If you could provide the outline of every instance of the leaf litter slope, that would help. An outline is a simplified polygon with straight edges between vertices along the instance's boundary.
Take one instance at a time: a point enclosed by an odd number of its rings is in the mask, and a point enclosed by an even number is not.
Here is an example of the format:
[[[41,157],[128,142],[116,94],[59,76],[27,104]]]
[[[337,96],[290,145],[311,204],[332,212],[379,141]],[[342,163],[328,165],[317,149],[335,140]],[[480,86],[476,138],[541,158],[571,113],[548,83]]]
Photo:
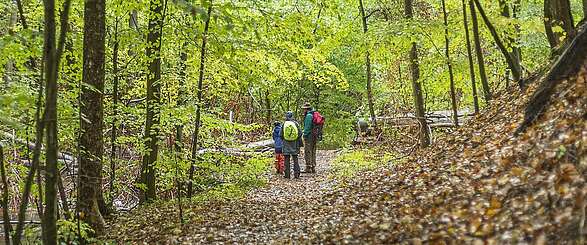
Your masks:
[[[112,238],[137,242],[196,243],[306,243],[447,243],[455,240],[471,244],[538,243],[552,242],[569,243],[580,242],[585,235],[579,229],[584,228],[587,163],[587,66],[583,65],[579,74],[561,82],[557,87],[551,104],[540,119],[523,134],[514,137],[514,132],[522,120],[524,106],[537,85],[531,86],[525,94],[503,93],[482,113],[453,133],[440,136],[433,147],[419,150],[402,163],[362,174],[342,187],[325,178],[329,161],[336,152],[321,152],[319,173],[313,177],[304,176],[301,181],[287,181],[275,176],[266,188],[253,191],[247,197],[240,200],[210,203],[204,206],[194,206],[187,212],[195,217],[180,229],[173,225],[175,218],[174,208],[158,209],[164,218],[157,223],[144,226],[153,220],[135,217],[129,228],[123,228]]]

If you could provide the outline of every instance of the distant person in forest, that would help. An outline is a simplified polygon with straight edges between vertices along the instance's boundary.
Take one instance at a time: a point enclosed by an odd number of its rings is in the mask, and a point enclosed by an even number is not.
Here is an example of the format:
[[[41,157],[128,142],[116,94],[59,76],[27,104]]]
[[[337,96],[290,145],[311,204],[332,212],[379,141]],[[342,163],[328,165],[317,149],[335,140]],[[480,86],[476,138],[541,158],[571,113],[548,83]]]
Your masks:
[[[291,176],[291,161],[293,161],[294,177],[296,179],[300,177],[300,168],[298,158],[299,153],[303,143],[301,139],[302,133],[298,122],[293,119],[293,112],[288,111],[285,116],[285,121],[282,126],[281,130],[280,135],[283,141],[283,153],[285,156],[285,166],[284,177],[290,180]]]
[[[322,139],[322,130],[324,123],[325,119],[319,112],[314,110],[309,103],[305,103],[302,108],[304,117],[304,128],[303,132],[304,144],[304,154],[306,165],[305,173],[316,173],[316,148],[317,142]]]
[[[275,157],[275,164],[276,172],[279,174],[284,174],[285,163],[285,159],[282,151],[283,149],[283,140],[280,135],[282,128],[281,122],[276,122],[274,123],[274,127],[272,135],[274,141]]]

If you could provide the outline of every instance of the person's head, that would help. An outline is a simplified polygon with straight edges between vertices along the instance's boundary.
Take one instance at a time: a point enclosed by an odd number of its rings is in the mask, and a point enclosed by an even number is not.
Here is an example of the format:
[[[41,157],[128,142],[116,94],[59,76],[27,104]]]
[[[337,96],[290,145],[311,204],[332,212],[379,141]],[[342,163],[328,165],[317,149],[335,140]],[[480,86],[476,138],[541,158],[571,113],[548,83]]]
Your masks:
[[[277,121],[275,121],[273,125],[275,126],[273,127],[277,127],[281,125],[281,122]]]
[[[306,102],[302,107],[304,114],[305,114],[309,111],[311,110],[311,106],[310,103]]]
[[[288,120],[292,120],[293,118],[293,112],[289,111],[285,113],[285,119]]]

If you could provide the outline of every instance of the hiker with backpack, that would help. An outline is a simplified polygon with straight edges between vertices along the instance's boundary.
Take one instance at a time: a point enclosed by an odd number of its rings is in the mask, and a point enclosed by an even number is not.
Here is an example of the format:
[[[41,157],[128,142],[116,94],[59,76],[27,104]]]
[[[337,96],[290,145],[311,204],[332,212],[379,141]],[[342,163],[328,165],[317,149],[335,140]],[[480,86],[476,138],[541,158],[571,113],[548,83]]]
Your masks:
[[[289,111],[286,114],[286,118],[283,124],[280,135],[283,141],[283,146],[282,151],[285,157],[285,166],[284,177],[290,180],[291,176],[291,165],[290,160],[293,160],[294,178],[298,179],[300,176],[300,168],[298,158],[299,153],[303,143],[301,139],[302,132],[298,123],[293,118],[293,112]]]
[[[325,119],[319,112],[314,110],[309,103],[305,103],[302,108],[304,115],[304,128],[303,132],[304,142],[304,154],[306,165],[305,173],[316,173],[316,143],[322,139],[322,135],[323,127]]]
[[[275,121],[274,126],[272,137],[274,141],[275,157],[275,164],[276,172],[279,174],[284,174],[285,163],[285,159],[283,153],[283,140],[280,135],[282,128],[281,122]]]

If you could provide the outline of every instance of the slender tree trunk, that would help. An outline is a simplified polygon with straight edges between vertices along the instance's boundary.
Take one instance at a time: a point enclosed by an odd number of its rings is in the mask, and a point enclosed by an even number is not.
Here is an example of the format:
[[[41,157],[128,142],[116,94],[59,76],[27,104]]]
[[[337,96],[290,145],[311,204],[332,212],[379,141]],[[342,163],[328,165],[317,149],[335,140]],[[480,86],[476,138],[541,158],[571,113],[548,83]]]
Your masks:
[[[518,65],[520,70],[522,70],[522,51],[519,38],[520,36],[520,24],[518,24],[517,20],[519,20],[519,14],[521,7],[521,0],[515,0],[513,4],[513,8],[512,12],[513,14],[513,18],[517,21],[514,25],[515,36],[514,41],[513,54],[512,54],[515,60],[515,61]]]
[[[180,223],[183,223],[182,197],[183,182],[179,180],[179,164],[177,161],[178,157],[180,161],[182,160],[181,156],[182,156],[181,152],[183,151],[183,124],[179,123],[175,125],[176,129],[175,151],[176,163],[176,176],[177,196],[179,216]],[[184,44],[181,51],[180,56],[180,80],[178,94],[178,99],[177,104],[179,108],[183,107],[185,103],[184,92],[184,85],[187,78],[186,74],[187,54],[185,51],[186,45]]]
[[[195,169],[195,164],[197,156],[198,147],[199,133],[201,125],[201,114],[203,85],[206,49],[207,39],[213,4],[211,0],[208,3],[207,18],[206,18],[203,32],[202,37],[202,43],[200,53],[200,62],[198,83],[196,112],[195,125],[194,133],[192,139],[192,158],[191,165],[189,171],[188,197],[191,197],[193,194],[193,177]],[[255,107],[252,104],[251,107]]]
[[[45,178],[46,182],[45,195],[45,200],[46,204],[44,213],[43,226],[43,244],[56,244],[57,240],[57,225],[56,225],[58,209],[57,202],[57,193],[58,163],[57,159],[58,153],[57,109],[57,98],[58,88],[57,84],[60,58],[63,51],[67,29],[68,18],[71,0],[67,0],[63,3],[63,7],[60,16],[60,33],[58,43],[56,39],[55,0],[44,0],[44,14],[45,18],[44,29],[44,47],[46,94],[45,112],[46,138],[47,145],[45,154],[46,162]]]
[[[521,71],[519,66],[516,66],[514,59],[508,51],[508,50],[501,40],[495,28],[485,13],[479,1],[480,0],[474,0],[476,6],[486,26],[489,30],[496,44],[506,60],[506,62],[512,73],[514,80],[519,83],[520,87],[524,87],[521,80]]]
[[[143,158],[143,162],[141,172],[141,182],[144,186],[141,197],[141,203],[153,201],[156,197],[156,179],[155,166],[158,156],[158,143],[160,115],[160,91],[161,87],[160,83],[161,75],[161,58],[160,53],[161,45],[160,40],[162,35],[163,19],[163,0],[151,0],[150,5],[149,20],[147,41],[148,45],[146,53],[150,60],[149,65],[149,70],[147,80],[147,100],[146,121],[144,141],[147,149]]]
[[[8,59],[5,65],[4,76],[3,78],[5,82],[5,88],[9,87],[11,82],[12,82],[12,74],[14,71],[14,60],[12,59]],[[8,29],[8,32],[10,36],[14,36],[14,32],[13,31],[17,21],[17,13],[15,12],[11,12],[9,18],[8,16],[8,21],[7,25]]]
[[[509,35],[507,31],[502,32],[506,37],[506,42],[505,44],[509,54],[513,60],[513,64],[516,70],[521,70],[521,63],[519,52],[520,52],[519,47],[517,43],[517,37],[519,30],[519,25],[515,23],[514,28],[514,36]],[[510,13],[510,6],[506,0],[499,0],[499,3],[501,11],[501,15],[506,18],[511,19],[512,15]],[[513,13],[514,19],[517,15],[516,11],[520,8],[519,7],[519,0],[517,0],[518,2],[514,4],[513,9]],[[506,79],[509,79],[509,75],[506,74]],[[518,4],[518,6],[515,5]]]
[[[118,117],[119,89],[118,50],[119,52],[118,29],[118,21],[117,19],[115,26],[113,54],[112,60],[114,77],[113,82],[113,109],[112,122],[111,126],[112,128],[110,140],[111,144],[110,161],[110,176],[109,187],[110,195],[109,204],[110,208],[113,208],[113,203],[116,193],[114,185],[115,184],[116,172],[117,150],[118,149],[116,141],[118,128],[117,129]]]
[[[448,31],[448,13],[447,15],[445,0],[441,0],[442,5],[443,15],[445,30],[445,55],[448,68],[449,72],[450,86],[450,92],[452,107],[453,115],[453,119],[455,126],[458,126],[458,112],[456,96],[455,87],[454,76],[452,66],[452,62],[450,58],[450,49]]]
[[[582,0],[583,16],[584,19],[587,19],[587,0]]]
[[[4,162],[3,147],[0,143],[0,173],[2,184],[2,206],[3,214],[2,212],[4,223],[4,230],[5,244],[9,245],[11,244],[10,235],[12,231],[12,226],[10,222],[11,218],[9,212],[9,191],[7,177]]]
[[[477,90],[476,86],[475,71],[471,44],[469,32],[467,13],[465,0],[462,0],[463,18],[465,32],[467,51],[468,60],[469,64],[469,70],[470,74],[472,91],[474,110],[475,114],[479,114],[479,106]]]
[[[57,186],[58,184],[59,197],[61,201],[63,209],[63,215],[65,219],[70,220],[71,216],[69,215],[71,214],[69,208],[68,204],[66,191],[65,191],[63,183],[62,176],[58,171],[59,176],[58,176],[57,180],[58,180]]]
[[[418,51],[416,42],[412,42],[411,49],[409,54],[410,58],[410,68],[412,79],[412,86],[416,115],[418,119],[420,126],[420,134],[419,138],[421,147],[426,147],[430,145],[430,137],[426,120],[425,115],[424,103],[424,99],[422,94],[422,90],[420,81]],[[405,13],[406,19],[410,20],[413,19],[413,0],[405,0]]]
[[[271,125],[272,115],[272,110],[271,106],[270,93],[269,89],[267,89],[265,95],[265,102],[267,111],[266,116],[266,120],[269,125]]]
[[[371,66],[369,46],[367,42],[367,49],[365,57],[366,63],[367,94],[369,111],[372,123],[373,128],[376,129],[377,125],[376,116],[374,111],[374,107],[372,91],[372,87]],[[364,9],[363,0],[359,0],[359,8],[361,13],[361,17],[363,29],[365,36],[366,37],[368,30],[367,17]]]
[[[469,0],[469,5],[472,19],[472,25],[474,41],[476,54],[482,86],[484,94],[485,103],[489,104],[492,98],[492,94],[489,86],[485,68],[484,60],[484,56],[481,47],[481,43],[479,30],[478,25],[477,16],[473,0]]]
[[[80,110],[84,115],[84,119],[80,118],[80,127],[81,131],[80,144],[81,151],[79,171],[80,183],[79,211],[84,214],[82,218],[84,222],[90,225],[97,235],[102,234],[105,224],[99,209],[98,200],[98,196],[101,195],[103,147],[103,119],[104,115],[103,110],[103,98],[105,78],[105,0],[85,0],[84,21],[83,84],[81,90],[81,106]]]

